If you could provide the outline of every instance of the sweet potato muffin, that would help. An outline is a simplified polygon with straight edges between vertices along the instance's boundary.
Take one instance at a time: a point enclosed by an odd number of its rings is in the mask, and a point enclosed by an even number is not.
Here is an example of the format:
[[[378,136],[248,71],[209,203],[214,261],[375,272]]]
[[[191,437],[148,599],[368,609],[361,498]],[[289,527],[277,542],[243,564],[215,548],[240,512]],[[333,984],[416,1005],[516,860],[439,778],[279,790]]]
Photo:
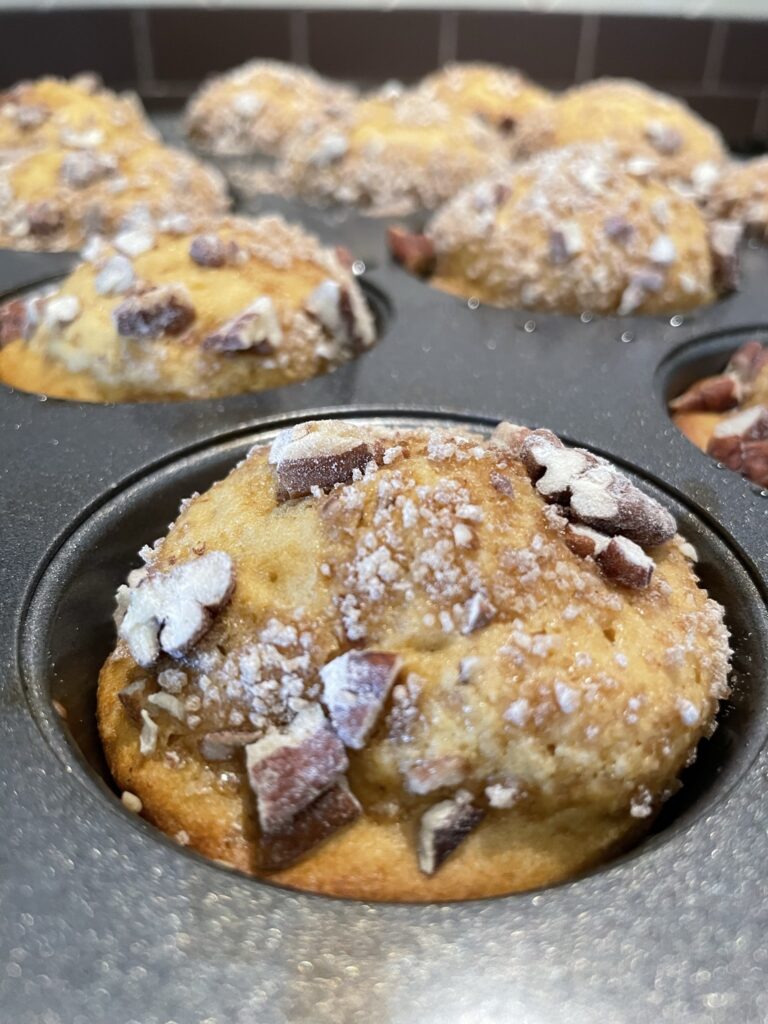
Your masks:
[[[223,219],[193,224],[178,216],[159,226],[139,225],[119,232],[110,243],[96,237],[85,249],[86,258],[56,292],[40,298],[14,300],[0,310],[0,380],[12,386],[57,397],[94,401],[205,398],[264,389],[312,377],[342,362],[374,343],[374,324],[359,288],[333,252],[323,249],[315,238],[273,216],[254,221]]]
[[[698,192],[704,192],[711,185],[726,157],[724,143],[716,129],[692,112],[683,102],[630,80],[598,79],[565,92],[551,104],[535,110],[519,124],[515,139],[515,151],[522,157],[573,143],[613,141],[621,156],[629,160],[636,173],[648,173],[683,185]]]
[[[517,125],[523,117],[551,102],[551,94],[532,82],[517,70],[480,62],[474,63],[451,63],[423,79],[416,90],[426,97],[444,104],[454,110],[464,114],[476,116],[507,136],[513,136]]]
[[[749,234],[762,239],[768,238],[768,157],[760,157],[751,160],[730,163],[722,172],[712,189],[707,202],[707,210],[712,216],[737,220],[744,225]]]
[[[224,180],[218,172],[203,165],[186,153],[150,141],[121,147],[116,150],[81,149],[69,151],[54,147],[0,162],[0,247],[49,251],[78,250],[93,233],[110,234],[132,224],[154,222],[180,214],[199,216],[223,212],[229,207],[229,201]]]
[[[696,205],[659,180],[634,178],[613,155],[611,147],[575,146],[542,154],[491,179],[469,186],[437,212],[421,237],[395,230],[389,232],[393,255],[408,267],[429,277],[434,287],[496,305],[569,313],[649,313],[686,310],[714,300],[720,288],[734,286],[737,227],[729,233],[721,222],[711,229]]]
[[[453,431],[375,428],[342,420],[300,424],[278,435],[270,448],[258,446],[223,481],[185,503],[167,536],[141,552],[145,563],[117,593],[118,644],[101,671],[98,692],[99,726],[109,766],[128,803],[181,843],[247,872],[305,889],[367,900],[483,897],[558,882],[603,860],[645,832],[702,738],[713,730],[719,699],[727,693],[728,641],[721,610],[700,587],[672,515],[601,458],[565,446],[549,431],[501,425],[493,441]]]
[[[254,60],[225,74],[211,78],[189,101],[186,118],[186,130],[190,141],[206,152],[219,156],[278,156],[290,138],[306,133],[336,117],[352,103],[355,95],[352,89],[326,80],[309,70],[276,61]]]
[[[682,394],[670,402],[670,410],[674,423],[693,443],[717,460],[762,487],[768,487],[768,345],[754,338],[741,346],[730,359],[723,373],[697,381]]]
[[[0,151],[48,148],[94,150],[115,145],[126,139],[143,140],[157,139],[157,134],[146,118],[140,103],[133,94],[118,95],[103,87],[97,75],[83,74],[69,80],[53,77],[47,77],[21,82],[0,94]]]
[[[373,215],[404,214],[423,208],[432,209],[470,182],[487,175],[506,163],[505,144],[496,132],[472,118],[417,93],[385,90],[356,104],[346,117],[293,140],[277,173],[290,191],[314,203],[354,205]]]

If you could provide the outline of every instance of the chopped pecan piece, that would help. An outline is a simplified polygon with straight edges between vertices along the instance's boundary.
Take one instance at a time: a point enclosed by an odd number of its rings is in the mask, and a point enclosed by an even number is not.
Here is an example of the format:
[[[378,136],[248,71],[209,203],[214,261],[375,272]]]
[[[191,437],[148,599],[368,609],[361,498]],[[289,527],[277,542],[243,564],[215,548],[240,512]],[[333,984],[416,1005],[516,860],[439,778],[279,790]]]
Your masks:
[[[295,817],[322,794],[338,783],[348,768],[346,750],[326,719],[320,706],[315,704],[301,711],[286,728],[274,730],[255,742],[246,746],[246,765],[249,783],[256,796],[260,827],[264,833],[280,832],[286,829]]]
[[[387,229],[387,241],[392,257],[410,272],[418,276],[427,277],[434,272],[436,264],[436,254],[434,244],[430,238],[424,234],[411,233],[402,228],[392,226]]]
[[[360,428],[342,421],[311,421],[296,426],[278,435],[270,450],[269,461],[275,468],[278,483],[277,498],[279,502],[312,494],[314,488],[327,492],[336,484],[352,482],[355,472],[362,473],[370,463],[379,463],[383,457],[382,445],[369,441],[367,433]]]
[[[128,685],[119,691],[118,698],[129,718],[137,725],[141,725],[141,712],[144,705],[144,692],[146,688],[147,679],[138,679]]]
[[[421,819],[419,833],[418,854],[419,866],[422,872],[428,875],[433,875],[447,858],[482,820],[486,813],[473,805],[471,795],[460,791],[453,799],[443,801],[435,805],[425,812]]]
[[[566,508],[572,519],[610,535],[621,534],[643,546],[654,546],[671,538],[676,532],[675,520],[666,509],[635,486],[609,462],[582,449],[565,447],[559,439],[547,431],[533,431],[521,444],[521,459],[541,496]]]
[[[628,315],[640,308],[648,295],[660,291],[664,284],[664,277],[661,272],[654,270],[642,270],[631,273],[628,283],[622,294],[618,310],[618,315]]]
[[[305,305],[306,312],[320,324],[326,335],[333,344],[335,349],[357,353],[370,346],[375,339],[369,324],[355,311],[349,290],[331,279],[327,279],[317,286],[307,299]]]
[[[63,227],[64,221],[64,213],[62,209],[53,203],[44,201],[31,204],[26,208],[26,216],[29,226],[30,233],[37,236],[45,236],[55,233]]]
[[[515,493],[514,484],[510,478],[503,474],[496,471],[492,471],[489,476],[489,481],[494,490],[508,498],[515,498]]]
[[[51,115],[51,111],[47,108],[41,105],[26,104],[17,106],[12,115],[18,127],[23,131],[30,131],[38,128],[49,119]]]
[[[399,656],[388,652],[372,651],[349,651],[326,664],[319,672],[323,685],[323,699],[335,731],[346,747],[358,750],[362,749],[376,724],[399,671],[401,663]]]
[[[720,439],[733,437],[744,441],[761,440],[768,440],[768,406],[757,405],[743,410],[721,421],[714,427],[713,438]]]
[[[163,572],[149,572],[134,586],[123,586],[118,592],[118,606],[123,612],[117,634],[125,640],[135,661],[144,667],[153,665],[162,650],[173,657],[179,657],[193,646],[209,629],[215,615],[228,601],[234,587],[234,570],[230,556],[219,550],[175,565]]]
[[[713,261],[713,277],[715,286],[718,292],[723,293],[731,292],[737,289],[740,275],[739,247],[743,234],[743,226],[737,221],[718,220],[711,223],[709,227],[709,238]]]
[[[653,561],[638,544],[622,536],[617,536],[610,539],[602,549],[597,551],[594,557],[606,577],[619,584],[634,589],[643,589],[650,584],[655,566]]]
[[[75,151],[67,154],[62,161],[59,171],[59,176],[64,184],[75,189],[82,189],[114,173],[117,166],[115,159],[111,155],[82,151]]]
[[[480,592],[475,592],[464,605],[464,622],[461,629],[462,634],[468,635],[489,625],[494,620],[497,610],[484,594]]]
[[[181,285],[161,285],[131,296],[118,305],[113,311],[113,318],[119,335],[141,339],[156,339],[166,336],[177,336],[183,333],[195,319],[196,314],[187,289]]]
[[[359,802],[344,783],[340,782],[321,795],[293,818],[281,829],[261,835],[261,867],[265,870],[274,871],[287,867],[342,828],[356,820],[362,812]]]
[[[619,215],[611,215],[604,220],[603,224],[604,232],[609,239],[623,245],[629,242],[635,234],[635,227],[625,218]]]
[[[345,246],[337,245],[334,250],[339,263],[347,270],[351,270],[355,261],[352,252]]]
[[[608,545],[610,538],[588,527],[569,522],[565,527],[564,536],[565,541],[570,550],[581,557],[594,557]]]
[[[228,321],[218,330],[204,339],[202,343],[203,348],[214,352],[231,354],[245,352],[266,356],[273,354],[283,339],[282,329],[272,300],[267,295],[257,299],[240,314]]]
[[[493,432],[490,439],[492,443],[500,447],[507,448],[515,458],[519,458],[523,441],[533,432],[529,428],[511,423],[507,421],[501,421],[496,427]]]
[[[190,244],[189,254],[192,261],[199,266],[207,268],[219,268],[229,264],[233,264],[237,262],[241,251],[238,245],[232,240],[226,241],[218,235],[211,233],[196,236]]]
[[[683,393],[669,403],[670,410],[677,412],[714,411],[725,411],[739,404],[743,398],[743,385],[734,373],[725,373],[720,375],[701,379],[693,384]]]
[[[683,138],[679,130],[672,125],[661,121],[651,121],[646,126],[644,134],[646,138],[655,149],[663,155],[673,155],[679,151],[683,143]]]
[[[726,368],[726,372],[735,375],[743,385],[750,385],[755,381],[765,366],[768,366],[768,346],[763,344],[760,340],[753,339],[741,346],[732,356]]]
[[[115,254],[108,259],[97,273],[94,282],[96,292],[103,295],[118,294],[124,294],[132,288],[136,279],[132,263],[125,255]]]
[[[27,302],[22,299],[13,299],[0,306],[0,348],[11,342],[19,339],[24,340],[28,338],[29,320]]]
[[[200,738],[199,745],[201,754],[207,761],[218,761],[227,760],[234,756],[236,752],[258,740],[260,733],[253,731],[220,730],[207,733]]]
[[[454,789],[463,782],[466,772],[466,762],[464,758],[458,755],[446,755],[440,757],[420,760],[410,765],[406,771],[405,776],[407,789],[413,794],[424,795],[446,787]]]
[[[768,441],[749,441],[743,444],[742,454],[741,471],[743,475],[759,486],[768,488]]]
[[[583,249],[583,238],[580,227],[575,223],[564,223],[559,228],[549,231],[549,260],[554,265],[562,265],[567,263]]]

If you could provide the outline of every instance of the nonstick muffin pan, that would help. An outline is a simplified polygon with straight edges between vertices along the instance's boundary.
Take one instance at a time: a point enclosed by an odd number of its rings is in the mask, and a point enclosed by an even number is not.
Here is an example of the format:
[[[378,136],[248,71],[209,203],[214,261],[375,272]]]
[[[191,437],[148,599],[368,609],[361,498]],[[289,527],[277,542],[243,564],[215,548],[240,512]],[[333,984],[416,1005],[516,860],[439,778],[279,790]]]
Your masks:
[[[277,1024],[284,1022],[391,1024],[609,1022],[760,1022],[768,1018],[768,802],[766,792],[768,712],[768,496],[698,451],[673,427],[665,412],[665,400],[767,322],[768,250],[746,249],[742,290],[711,308],[683,317],[569,318],[479,307],[437,292],[386,260],[385,224],[347,215],[340,241],[370,265],[362,281],[381,320],[381,340],[371,351],[324,377],[268,392],[210,401],[99,406],[53,400],[0,388],[3,600],[0,604],[0,812],[0,1021],[16,1024]],[[112,790],[98,746],[93,715],[96,673],[114,638],[110,621],[115,587],[135,564],[138,547],[165,532],[179,499],[223,476],[248,448],[288,423],[322,414],[389,423],[458,422],[484,432],[502,418],[551,429],[609,456],[670,507],[699,553],[702,582],[726,607],[735,650],[732,699],[722,708],[719,726],[649,838],[625,856],[573,882],[541,891],[489,900],[437,905],[366,904],[302,894],[247,878],[188,852],[125,809]],[[1,254],[0,293],[45,283],[65,271],[71,257]],[[284,211],[300,220],[307,208],[282,201]]]

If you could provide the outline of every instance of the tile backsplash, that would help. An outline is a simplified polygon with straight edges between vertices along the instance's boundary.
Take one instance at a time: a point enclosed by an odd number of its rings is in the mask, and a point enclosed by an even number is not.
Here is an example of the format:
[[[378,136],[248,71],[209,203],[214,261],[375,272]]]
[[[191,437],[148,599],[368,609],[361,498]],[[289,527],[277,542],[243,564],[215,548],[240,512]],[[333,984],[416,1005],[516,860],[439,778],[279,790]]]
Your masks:
[[[310,65],[323,73],[368,84],[394,77],[411,82],[448,59],[487,60],[517,66],[547,87],[559,88],[600,75],[631,76],[680,96],[720,127],[733,147],[743,150],[765,149],[768,141],[768,22],[698,18],[603,15],[471,9],[442,11],[436,9],[354,10],[227,7],[211,9],[173,7],[168,9],[17,11],[0,11],[0,87],[43,72],[69,74],[85,69],[97,70],[111,86],[136,88],[149,103],[182,100],[206,74],[225,69],[252,57],[270,57]]]

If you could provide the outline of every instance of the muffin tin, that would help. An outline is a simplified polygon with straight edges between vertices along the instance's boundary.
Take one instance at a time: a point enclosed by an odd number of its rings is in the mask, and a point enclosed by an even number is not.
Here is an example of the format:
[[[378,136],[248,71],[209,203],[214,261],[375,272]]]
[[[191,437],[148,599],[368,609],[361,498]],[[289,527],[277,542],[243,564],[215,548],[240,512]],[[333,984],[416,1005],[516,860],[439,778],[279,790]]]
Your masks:
[[[471,306],[432,289],[389,262],[384,243],[386,222],[263,200],[350,250],[369,265],[362,281],[381,322],[381,339],[373,349],[329,375],[277,390],[210,401],[97,406],[59,401],[0,388],[3,601],[0,605],[0,787],[3,824],[0,877],[0,1017],[16,1023],[102,1024],[353,1022],[489,1024],[502,1021],[755,1022],[768,1018],[766,923],[768,672],[768,496],[695,449],[666,418],[666,399],[768,323],[764,302],[768,249],[747,248],[741,292],[686,317],[572,318]],[[547,427],[612,458],[676,512],[682,533],[699,548],[702,581],[726,607],[735,649],[733,698],[722,708],[719,726],[649,838],[630,853],[573,882],[544,890],[485,901],[428,905],[365,904],[298,893],[244,877],[187,851],[123,808],[109,784],[92,717],[97,671],[110,646],[112,598],[142,545],[163,533],[181,498],[223,476],[248,448],[288,423],[322,414],[391,423],[450,422],[485,432],[500,418]],[[6,295],[64,274],[72,257],[1,253],[0,292]]]

